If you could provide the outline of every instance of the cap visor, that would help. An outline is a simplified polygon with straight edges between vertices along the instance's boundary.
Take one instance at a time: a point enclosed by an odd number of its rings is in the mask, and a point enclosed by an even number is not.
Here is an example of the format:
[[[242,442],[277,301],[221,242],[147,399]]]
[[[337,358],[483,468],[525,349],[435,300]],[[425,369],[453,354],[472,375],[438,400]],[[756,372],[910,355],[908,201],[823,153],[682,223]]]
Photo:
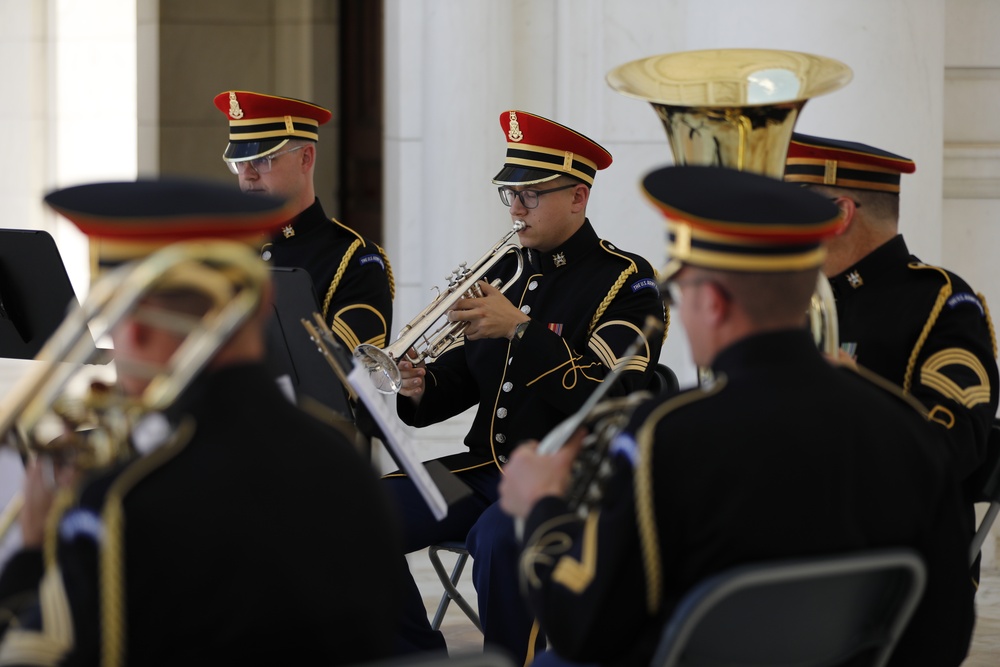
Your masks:
[[[243,161],[256,158],[261,157],[273,152],[285,144],[290,139],[286,138],[246,142],[230,142],[227,146],[223,156],[224,161]]]
[[[534,169],[517,166],[505,166],[501,170],[493,179],[493,183],[499,185],[509,185],[513,186],[522,185],[529,185],[549,181],[559,177],[561,174],[545,170]]]

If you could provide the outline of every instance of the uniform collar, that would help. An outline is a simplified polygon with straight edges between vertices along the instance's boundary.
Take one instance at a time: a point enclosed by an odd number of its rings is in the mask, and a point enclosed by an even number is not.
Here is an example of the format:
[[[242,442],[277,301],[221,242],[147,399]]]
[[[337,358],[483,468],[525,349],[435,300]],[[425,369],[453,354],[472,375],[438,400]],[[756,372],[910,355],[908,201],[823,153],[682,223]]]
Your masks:
[[[538,267],[541,273],[545,274],[554,272],[562,268],[571,266],[580,262],[598,246],[599,238],[587,218],[579,230],[575,233],[565,242],[553,250],[543,253],[529,248],[529,257],[532,265]]]
[[[751,335],[734,343],[717,354],[712,363],[712,369],[716,377],[723,374],[732,377],[748,370],[763,369],[772,369],[777,366],[798,367],[807,358],[822,360],[809,331],[803,328],[776,331]]]
[[[276,231],[271,239],[275,243],[287,242],[298,236],[307,234],[330,222],[325,213],[318,198],[316,198],[313,204],[304,210],[290,222]],[[291,234],[287,234],[287,230],[291,230]]]
[[[848,294],[869,284],[879,284],[906,270],[907,265],[910,261],[910,254],[902,235],[897,235],[840,274],[829,279],[836,295]]]

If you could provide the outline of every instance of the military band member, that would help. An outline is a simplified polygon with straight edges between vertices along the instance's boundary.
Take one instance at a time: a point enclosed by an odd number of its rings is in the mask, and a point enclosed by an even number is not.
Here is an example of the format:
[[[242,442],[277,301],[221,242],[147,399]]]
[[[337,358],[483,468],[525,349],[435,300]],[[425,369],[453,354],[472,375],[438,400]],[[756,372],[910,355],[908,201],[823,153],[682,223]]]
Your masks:
[[[581,662],[648,666],[665,624],[680,599],[702,579],[731,567],[765,560],[835,554],[880,547],[913,547],[923,555],[929,574],[923,600],[893,658],[895,665],[958,665],[967,653],[973,622],[973,589],[968,577],[961,499],[938,431],[928,428],[918,406],[880,378],[876,384],[851,369],[827,362],[802,324],[824,255],[819,241],[838,226],[838,208],[823,198],[768,177],[715,167],[665,167],[646,176],[644,191],[668,218],[668,264],[665,286],[685,328],[695,362],[714,371],[709,384],[640,405],[627,428],[611,442],[613,473],[602,498],[582,519],[563,499],[577,438],[555,456],[539,456],[531,444],[513,453],[500,488],[503,510],[526,519],[520,582],[559,658]]]
[[[973,476],[986,457],[987,441],[1000,399],[994,330],[984,297],[951,271],[924,263],[911,254],[898,228],[901,175],[916,170],[912,160],[863,144],[795,134],[789,149],[785,178],[833,199],[842,212],[843,232],[825,241],[828,252],[823,268],[835,293],[841,346],[857,363],[893,382],[924,405],[932,422],[944,429],[962,479]]]
[[[506,163],[493,180],[512,221],[521,220],[527,225],[518,233],[525,270],[505,293],[480,280],[484,296],[459,300],[448,319],[470,323],[461,341],[433,363],[415,368],[407,361],[400,363],[404,382],[396,405],[403,422],[420,427],[440,422],[477,405],[476,415],[464,442],[469,451],[445,458],[443,462],[474,490],[473,498],[451,509],[446,520],[436,523],[407,478],[391,478],[387,481],[403,511],[407,553],[444,540],[465,540],[473,558],[473,572],[486,644],[505,647],[519,664],[529,662],[544,638],[516,591],[516,546],[512,523],[496,506],[497,485],[510,452],[521,441],[542,436],[582,404],[640,336],[647,317],[663,323],[665,314],[650,264],[642,258],[599,238],[586,215],[596,172],[609,166],[613,157],[596,142],[567,127],[531,113],[511,109],[500,114],[500,125],[507,143]],[[629,360],[616,393],[626,393],[648,386],[663,340],[662,329],[644,338],[636,357]],[[443,646],[442,639],[431,636],[425,610],[413,586],[410,643],[421,646]],[[514,273],[514,258],[507,258],[490,278],[507,278]]]
[[[102,264],[136,260],[173,241],[198,240],[212,258],[224,252],[241,260],[230,264],[192,263],[166,274],[112,329],[117,385],[129,401],[144,400],[151,378],[173,377],[187,368],[174,366],[175,354],[189,340],[177,325],[252,295],[250,312],[226,330],[203,368],[163,412],[148,413],[131,434],[137,455],[93,474],[76,493],[57,497],[44,546],[44,574],[38,588],[38,604],[12,623],[0,646],[1,665],[355,664],[385,656],[394,634],[400,558],[395,519],[378,478],[345,437],[297,409],[285,399],[263,365],[270,292],[267,270],[249,243],[288,219],[289,211],[274,197],[250,197],[233,188],[190,182],[143,181],[86,185],[55,192],[46,201],[100,244]],[[359,561],[344,543],[364,544],[373,550]]]
[[[276,267],[301,267],[308,271],[316,290],[323,316],[337,339],[350,351],[362,342],[385,348],[392,329],[393,276],[388,258],[382,248],[339,221],[328,217],[315,193],[314,174],[318,149],[319,127],[330,120],[332,113],[323,107],[300,100],[246,91],[226,91],[215,97],[215,105],[229,119],[229,142],[222,157],[244,192],[270,194],[294,203],[295,218],[275,231],[261,250],[261,257]]]

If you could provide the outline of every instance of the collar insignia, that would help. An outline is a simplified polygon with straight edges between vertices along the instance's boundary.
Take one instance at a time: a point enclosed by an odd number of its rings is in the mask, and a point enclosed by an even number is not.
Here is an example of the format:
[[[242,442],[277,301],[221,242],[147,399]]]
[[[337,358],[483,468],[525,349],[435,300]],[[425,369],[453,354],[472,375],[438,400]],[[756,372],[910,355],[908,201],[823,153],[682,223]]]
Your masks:
[[[243,119],[244,113],[239,104],[235,92],[230,92],[229,99],[230,105],[229,114],[232,119]]]
[[[847,279],[850,285],[855,289],[863,285],[863,280],[856,269],[847,275]]]
[[[520,130],[518,121],[516,116],[516,112],[511,111],[509,115],[510,118],[508,136],[511,142],[520,142],[523,138],[523,134]]]
[[[295,231],[292,225],[288,224],[282,228],[282,232],[285,238],[290,238],[295,236]]]
[[[563,253],[558,253],[552,256],[554,265],[557,267],[565,266],[568,263]]]

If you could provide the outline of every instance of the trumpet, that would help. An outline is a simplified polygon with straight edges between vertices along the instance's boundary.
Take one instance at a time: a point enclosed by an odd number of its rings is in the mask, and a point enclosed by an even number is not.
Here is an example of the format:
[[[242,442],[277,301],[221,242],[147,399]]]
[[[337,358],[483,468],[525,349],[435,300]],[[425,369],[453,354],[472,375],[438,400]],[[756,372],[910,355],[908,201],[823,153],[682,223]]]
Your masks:
[[[459,339],[468,323],[446,321],[434,328],[436,324],[459,299],[466,297],[478,297],[483,295],[477,283],[499,262],[509,253],[513,253],[517,260],[517,268],[514,274],[506,283],[496,280],[491,284],[504,292],[517,281],[523,271],[523,258],[520,253],[520,245],[512,238],[526,226],[522,220],[516,220],[508,233],[485,254],[470,266],[463,262],[448,278],[448,286],[426,307],[401,330],[395,342],[383,349],[369,344],[360,344],[352,353],[360,360],[378,391],[385,394],[396,394],[401,387],[401,375],[397,363],[412,347],[416,352],[416,356],[409,358],[415,363],[435,359]]]

